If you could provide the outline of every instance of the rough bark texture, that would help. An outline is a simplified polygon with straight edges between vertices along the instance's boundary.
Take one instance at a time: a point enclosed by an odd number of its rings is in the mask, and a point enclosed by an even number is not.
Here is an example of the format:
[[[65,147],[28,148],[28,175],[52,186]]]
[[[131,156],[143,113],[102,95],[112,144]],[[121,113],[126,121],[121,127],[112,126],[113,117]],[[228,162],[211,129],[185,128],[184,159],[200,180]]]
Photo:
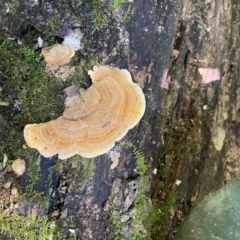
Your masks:
[[[239,177],[239,145],[238,140],[239,130],[239,85],[238,81],[239,71],[239,50],[238,46],[239,32],[238,18],[240,9],[238,1],[184,1],[180,24],[182,40],[179,46],[180,53],[175,66],[175,71],[172,76],[172,80],[179,81],[183,89],[179,104],[181,108],[177,122],[175,123],[174,140],[177,144],[177,149],[173,151],[176,155],[165,158],[173,170],[168,170],[167,179],[170,189],[174,190],[177,194],[178,198],[175,205],[175,218],[166,224],[164,230],[167,237],[171,233],[176,225],[177,219],[181,221],[190,210],[194,206],[207,195],[218,189],[226,183],[234,178]],[[200,68],[215,68],[219,69],[221,75],[221,79],[210,83],[204,84],[198,70]],[[173,184],[170,178],[182,181],[180,185]],[[182,145],[178,140],[183,141]],[[166,140],[166,145],[170,142]]]
[[[221,1],[217,0],[208,1],[196,0],[161,0],[139,0],[131,3],[131,17],[124,31],[129,33],[129,53],[118,61],[118,67],[129,69],[135,81],[142,87],[146,97],[147,105],[146,112],[140,123],[121,141],[108,153],[94,159],[94,175],[86,179],[77,187],[69,188],[61,208],[61,219],[60,223],[61,239],[69,239],[69,228],[74,229],[78,239],[114,239],[114,227],[112,223],[112,214],[109,206],[108,197],[113,196],[116,191],[121,193],[116,205],[122,215],[129,215],[138,187],[137,175],[134,170],[135,166],[135,160],[132,149],[127,147],[127,141],[131,141],[137,149],[143,152],[149,169],[148,174],[152,180],[149,194],[154,201],[164,202],[168,193],[172,192],[176,193],[176,200],[171,213],[166,219],[160,238],[165,239],[172,239],[174,233],[186,214],[203,198],[240,174],[239,151],[239,139],[240,85],[238,81],[240,70],[238,66],[240,59],[238,43],[239,39],[240,3],[236,0]],[[29,23],[41,31],[45,32],[49,29],[43,24],[39,24],[36,20],[42,18],[44,10],[49,4],[40,4],[35,7],[35,1],[33,9],[41,8],[35,20],[29,20],[23,19],[18,25],[13,24],[12,31],[16,33],[23,24]],[[198,68],[218,68],[222,79],[204,84]],[[77,19],[77,14],[81,12],[81,7],[77,3],[66,5],[74,17],[68,19],[71,26],[81,24],[84,30],[85,20],[90,19],[88,14],[83,15],[84,22]],[[111,37],[105,39],[99,32],[95,36],[113,45],[118,41]],[[124,235],[125,239],[129,239],[129,224],[127,220],[124,224],[125,230]],[[64,14],[59,5],[51,4],[58,9],[60,15],[65,19]],[[87,27],[87,39],[91,39],[90,34],[92,27]],[[118,165],[112,169],[111,164],[114,159],[118,161]],[[179,51],[178,57],[174,56],[173,49]],[[152,172],[156,168],[159,172],[154,176]],[[181,180],[180,185],[176,184],[176,180]],[[104,44],[97,50],[102,51]],[[133,199],[126,203],[126,198]],[[96,46],[94,40],[91,46]],[[0,25],[3,31],[4,26]],[[58,27],[55,31],[60,31]]]

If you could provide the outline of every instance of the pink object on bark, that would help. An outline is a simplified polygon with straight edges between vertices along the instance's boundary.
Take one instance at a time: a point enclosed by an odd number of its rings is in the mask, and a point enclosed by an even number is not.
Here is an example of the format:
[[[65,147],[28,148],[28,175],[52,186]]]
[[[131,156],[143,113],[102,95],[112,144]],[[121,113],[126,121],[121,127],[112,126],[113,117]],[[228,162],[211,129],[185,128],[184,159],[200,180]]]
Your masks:
[[[212,68],[199,68],[198,70],[199,72],[202,76],[202,82],[206,84],[207,83],[209,83],[213,81],[217,81],[221,79],[220,73],[219,69],[215,68],[216,69]]]
[[[172,77],[168,76],[168,69],[164,69],[163,74],[161,81],[161,85],[160,86],[165,89],[169,89],[169,85],[171,78]]]
[[[194,47],[188,36],[186,36],[185,39],[186,44],[190,52],[193,53],[194,51]]]

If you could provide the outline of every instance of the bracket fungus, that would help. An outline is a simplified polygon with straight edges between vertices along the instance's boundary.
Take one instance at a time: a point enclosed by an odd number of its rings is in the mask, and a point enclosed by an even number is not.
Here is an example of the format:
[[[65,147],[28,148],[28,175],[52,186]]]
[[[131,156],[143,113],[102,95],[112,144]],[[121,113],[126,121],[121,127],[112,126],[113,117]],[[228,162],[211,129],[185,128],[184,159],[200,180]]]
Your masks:
[[[67,96],[65,100],[65,109],[62,116],[47,123],[33,124],[26,125],[24,131],[24,135],[26,142],[30,147],[35,148],[45,157],[50,157],[57,154],[60,159],[66,159],[77,154],[89,158],[98,156],[107,152],[115,145],[115,142],[120,140],[125,136],[129,129],[133,128],[141,119],[145,111],[146,104],[144,95],[138,84],[132,82],[131,74],[126,70],[120,70],[119,68],[107,66],[95,67],[88,72],[92,80],[92,85],[86,90],[82,90],[74,85],[64,90]]]
[[[55,65],[60,65],[68,63],[70,60],[75,54],[75,53],[74,49],[70,46],[69,46],[62,44],[54,44],[53,46],[47,47],[42,49],[40,56],[43,57],[44,57],[44,59],[47,63]]]

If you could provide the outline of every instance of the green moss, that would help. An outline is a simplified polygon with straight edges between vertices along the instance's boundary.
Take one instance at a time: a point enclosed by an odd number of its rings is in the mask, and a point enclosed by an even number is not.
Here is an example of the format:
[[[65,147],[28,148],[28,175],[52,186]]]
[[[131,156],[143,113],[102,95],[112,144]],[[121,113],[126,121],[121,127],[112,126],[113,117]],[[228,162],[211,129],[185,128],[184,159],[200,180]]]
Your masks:
[[[49,24],[51,30],[54,30],[59,21],[58,20],[58,13],[56,9],[54,9],[53,14],[53,16],[52,16],[50,21]]]
[[[27,173],[24,180],[26,181],[26,190],[25,188],[23,192],[24,192],[22,196],[29,202],[31,202],[40,207],[46,207],[49,205],[50,197],[46,195],[44,191],[39,192],[39,191],[34,190],[34,185],[38,183],[39,179],[39,173],[40,169],[36,161],[36,159],[30,158],[29,160],[28,158],[27,169]],[[49,175],[49,177],[46,181],[45,185],[45,189],[48,189],[52,182],[51,175]]]
[[[26,190],[27,192],[31,192],[33,191],[33,187],[37,182],[39,178],[38,174],[40,170],[39,166],[37,165],[36,160],[32,159],[29,159],[28,162],[27,166],[28,172],[27,171],[28,180],[28,184]]]
[[[38,62],[36,60],[39,56],[39,52],[35,52],[30,48],[26,46],[20,47],[13,42],[3,42],[0,46],[0,52],[3,57],[4,61],[0,68],[2,75],[1,81],[3,84],[3,92],[15,91],[18,96],[18,103],[15,103],[15,107],[18,107],[22,114],[18,114],[14,117],[14,121],[20,125],[28,123],[35,123],[47,121],[50,117],[51,110],[59,108],[59,104],[56,98],[60,91],[59,85],[45,73],[45,65],[44,61]]]
[[[23,196],[27,201],[27,202],[34,203],[36,206],[41,207],[48,207],[49,205],[50,200],[48,196],[46,196],[44,192],[40,192],[32,190],[31,192],[24,193]]]
[[[122,235],[123,233],[124,227],[122,223],[121,222],[121,217],[119,212],[115,207],[113,202],[111,200],[110,202],[110,207],[112,214],[112,222],[114,226],[114,240],[122,240],[124,239]]]
[[[0,67],[0,83],[1,89],[0,94],[0,98],[9,103],[9,106],[0,106],[2,116],[7,123],[6,127],[2,129],[1,135],[2,139],[2,143],[0,147],[0,159],[3,159],[4,153],[8,158],[7,166],[9,169],[13,160],[17,158],[22,158],[26,160],[27,164],[27,172],[21,178],[17,179],[20,193],[26,193],[23,195],[28,201],[32,201],[41,206],[47,206],[49,201],[48,197],[44,196],[44,192],[37,192],[33,190],[33,186],[38,182],[38,166],[36,162],[36,150],[28,148],[25,144],[23,133],[23,129],[26,124],[45,122],[58,117],[61,113],[64,105],[60,99],[60,94],[64,86],[55,79],[48,76],[45,71],[45,61],[39,61],[39,51],[35,51],[31,48],[39,36],[39,32],[27,26],[25,31],[29,31],[25,40],[24,45],[20,46],[16,43],[12,41],[2,41],[0,38],[0,54],[2,57]],[[21,185],[26,185],[26,189],[21,189]]]
[[[17,9],[18,9],[20,4],[18,0],[12,0],[11,3],[11,4],[10,8],[9,13],[14,14],[16,13]]]
[[[56,81],[48,76],[45,72],[45,63],[42,61],[39,62],[35,60],[39,57],[39,52],[35,51],[27,46],[18,46],[15,42],[7,41],[0,41],[0,53],[2,57],[0,67],[0,85],[2,89],[0,93],[0,99],[9,102],[9,106],[3,109],[5,118],[9,123],[8,129],[1,133],[5,136],[4,143],[1,147],[0,152],[0,158],[3,153],[7,154],[9,158],[13,159],[18,157],[18,149],[22,149],[22,145],[24,144],[22,133],[22,128],[27,124],[45,122],[58,116],[62,111],[62,103],[59,99],[59,94],[62,88]],[[14,152],[10,150],[14,148]]]
[[[100,29],[102,25],[105,25],[109,23],[110,21],[109,15],[111,15],[113,11],[119,8],[121,4],[125,3],[127,1],[123,0],[111,0],[109,4],[105,4],[99,0],[92,0],[92,4],[93,18],[94,29],[92,33]],[[129,21],[130,19],[130,5],[123,15],[122,19],[125,23]]]
[[[94,173],[94,169],[93,160],[91,159],[85,159],[78,155],[76,155],[66,160],[68,161],[58,161],[54,167],[52,168],[54,169],[61,173],[61,174],[64,178],[68,179],[69,185],[69,191],[76,191],[83,185],[85,181],[87,181],[92,177]]]
[[[34,239],[44,240],[48,239],[52,236],[53,236],[55,229],[50,226],[52,221],[48,221],[48,220],[35,215],[23,216],[18,215],[15,211],[12,213],[10,217],[8,217],[6,211],[2,211],[0,215],[0,221],[1,231],[8,234],[15,239],[20,239],[36,240]]]
[[[209,10],[211,5],[210,3],[206,3],[206,1],[202,0],[194,0],[196,1],[192,1],[192,3],[194,7],[193,14],[194,14],[202,18],[203,19],[207,14]]]
[[[79,175],[81,175],[81,181],[75,181],[78,182],[80,184],[87,178],[93,176],[94,170],[93,162],[92,159],[83,159],[80,155],[76,155],[68,159],[68,166],[73,168],[73,171],[69,172],[68,173],[70,178],[75,180],[79,179]]]
[[[130,145],[134,148],[133,152],[136,159],[136,172],[140,175],[139,179],[140,185],[137,196],[133,203],[134,207],[131,223],[130,234],[132,240],[152,240],[159,239],[159,236],[164,219],[167,215],[171,209],[172,205],[175,201],[175,197],[171,192],[168,196],[165,202],[160,202],[156,200],[152,203],[147,199],[146,193],[150,185],[148,176],[146,175],[147,171],[147,167],[143,153],[130,143]]]
[[[161,227],[164,222],[164,218],[167,216],[170,211],[175,200],[175,195],[171,193],[168,196],[165,202],[160,203],[157,201],[152,203],[147,199],[146,195],[147,187],[149,184],[149,180],[147,176],[143,176],[145,177],[141,177],[140,182],[141,185],[138,191],[138,194],[134,202],[134,209],[132,217],[130,232],[131,238],[133,240],[153,240],[158,239],[161,231]]]
[[[99,64],[98,60],[96,58],[92,57],[90,55],[88,56],[87,57],[85,61],[83,61],[83,63],[81,65],[84,71],[84,73],[86,73],[95,66]]]
[[[69,238],[70,236],[69,240],[77,240],[77,236],[76,233],[72,233],[71,231]]]
[[[137,196],[133,203],[134,207],[134,211],[132,215],[131,225],[130,232],[131,239],[136,240],[146,239],[145,237],[147,236],[141,229],[142,224],[148,213],[150,209],[147,209],[146,207],[148,203],[146,194],[148,183],[148,178],[149,177],[145,176],[147,169],[147,167],[143,153],[139,150],[130,142],[128,142],[127,146],[133,148],[133,152],[134,156],[136,159],[136,169],[135,167],[136,173],[140,175],[139,179],[140,185]]]
[[[130,18],[131,7],[130,5],[124,13],[122,19],[124,20],[122,21],[126,23],[129,22]]]
[[[114,9],[112,10],[118,9],[121,4],[125,2],[125,0],[112,0],[110,5],[110,9]]]
[[[28,26],[23,30],[27,32],[26,37],[22,46],[12,41],[4,41],[0,39],[0,54],[2,57],[0,67],[0,99],[5,102],[9,102],[9,106],[0,106],[3,114],[4,118],[8,123],[7,127],[0,133],[3,141],[0,147],[0,159],[3,159],[5,153],[9,159],[7,163],[10,166],[13,160],[20,157],[27,161],[27,171],[23,177],[23,185],[28,185],[24,191],[24,197],[29,201],[33,201],[40,206],[46,206],[49,201],[48,197],[44,196],[44,192],[38,192],[33,190],[33,186],[38,182],[39,174],[39,167],[36,162],[36,150],[28,148],[25,144],[23,133],[23,128],[28,124],[46,122],[59,116],[63,110],[63,101],[60,95],[63,89],[73,83],[80,84],[82,79],[87,76],[87,71],[97,64],[96,59],[90,56],[85,60],[81,58],[81,74],[77,72],[74,76],[68,79],[63,83],[54,78],[47,75],[45,71],[45,62],[39,59],[40,50],[34,51],[32,48],[40,33],[31,27]],[[68,166],[66,172],[74,182],[79,183],[78,178],[82,178],[79,174],[80,169],[85,177],[90,176],[93,172],[92,160],[88,160],[87,167],[83,167],[82,163],[78,164],[74,175],[70,175]],[[76,156],[69,160],[68,165],[74,165],[73,161],[83,161]],[[52,36],[49,41],[45,44],[52,45]],[[80,60],[77,53],[75,61]]]
[[[139,175],[142,176],[146,173],[147,169],[147,165],[146,165],[144,156],[142,152],[135,148],[137,147],[134,146],[133,152],[136,159],[136,170]]]
[[[145,160],[144,154],[133,145],[133,143],[129,141],[130,142],[127,142],[126,146],[128,147],[132,147],[133,149],[133,153],[136,160],[136,167],[135,169],[138,175],[139,174],[140,176],[144,176],[145,175],[147,170],[147,166]]]
[[[165,105],[167,110],[170,110],[170,108],[172,105],[172,99],[170,94],[169,93],[166,97],[166,101]]]
[[[145,221],[144,224],[146,227],[149,233],[149,239],[159,239],[159,236],[161,232],[161,227],[164,222],[165,217],[168,215],[172,208],[173,203],[175,202],[176,196],[172,193],[170,193],[167,197],[166,201],[162,203],[154,204],[153,205],[150,212],[149,211],[148,217]]]
[[[148,203],[146,195],[146,192],[148,184],[148,179],[145,175],[140,178],[140,188],[138,189],[138,193],[136,198],[134,201],[134,211],[132,215],[132,218],[130,232],[131,239],[136,240],[147,239],[147,235],[148,234],[143,231],[144,227],[144,223],[145,221],[148,217],[151,210],[151,206]]]
[[[106,19],[104,11],[104,7],[103,3],[100,2],[102,1],[96,0],[92,0],[93,13],[94,17],[93,20],[94,28],[92,33],[93,33],[100,28],[101,25],[107,21],[107,17]]]
[[[39,179],[39,171],[40,169],[37,163],[35,158],[32,157],[35,156],[35,152],[37,152],[33,149],[27,148],[23,148],[21,149],[17,149],[16,152],[20,158],[24,158],[26,160],[27,164],[27,170],[23,176],[20,177],[22,178],[12,179],[18,189],[19,193],[21,194],[20,197],[40,207],[45,207],[49,205],[50,198],[49,197],[45,195],[44,191],[40,192],[34,190],[34,185],[38,183]],[[52,182],[51,175],[50,175],[45,184],[46,189],[50,186]],[[11,166],[13,161],[12,159],[9,159],[6,166],[9,171],[11,170]]]

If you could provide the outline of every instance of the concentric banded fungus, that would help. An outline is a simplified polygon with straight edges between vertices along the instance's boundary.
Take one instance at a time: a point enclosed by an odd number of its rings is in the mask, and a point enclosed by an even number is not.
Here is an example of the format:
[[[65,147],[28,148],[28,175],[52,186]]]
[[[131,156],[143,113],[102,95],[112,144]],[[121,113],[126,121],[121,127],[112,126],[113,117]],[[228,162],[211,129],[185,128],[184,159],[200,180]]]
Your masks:
[[[55,65],[60,65],[68,63],[75,53],[74,49],[70,46],[65,45],[61,44],[54,44],[53,46],[49,47],[43,48],[41,53],[40,56],[43,57],[46,62]]]
[[[67,97],[65,101],[66,108],[62,116],[47,123],[27,125],[24,130],[25,140],[30,147],[35,148],[45,157],[50,157],[57,154],[60,159],[66,159],[76,154],[86,157],[94,157],[107,152],[114,146],[115,142],[123,138],[128,131],[136,125],[144,114],[146,104],[144,95],[140,87],[132,81],[130,73],[126,70],[121,70],[115,67],[103,66],[98,67],[94,67],[93,71],[89,71],[92,81],[92,85],[86,90],[80,92],[80,89],[75,86],[71,86],[65,90]]]

